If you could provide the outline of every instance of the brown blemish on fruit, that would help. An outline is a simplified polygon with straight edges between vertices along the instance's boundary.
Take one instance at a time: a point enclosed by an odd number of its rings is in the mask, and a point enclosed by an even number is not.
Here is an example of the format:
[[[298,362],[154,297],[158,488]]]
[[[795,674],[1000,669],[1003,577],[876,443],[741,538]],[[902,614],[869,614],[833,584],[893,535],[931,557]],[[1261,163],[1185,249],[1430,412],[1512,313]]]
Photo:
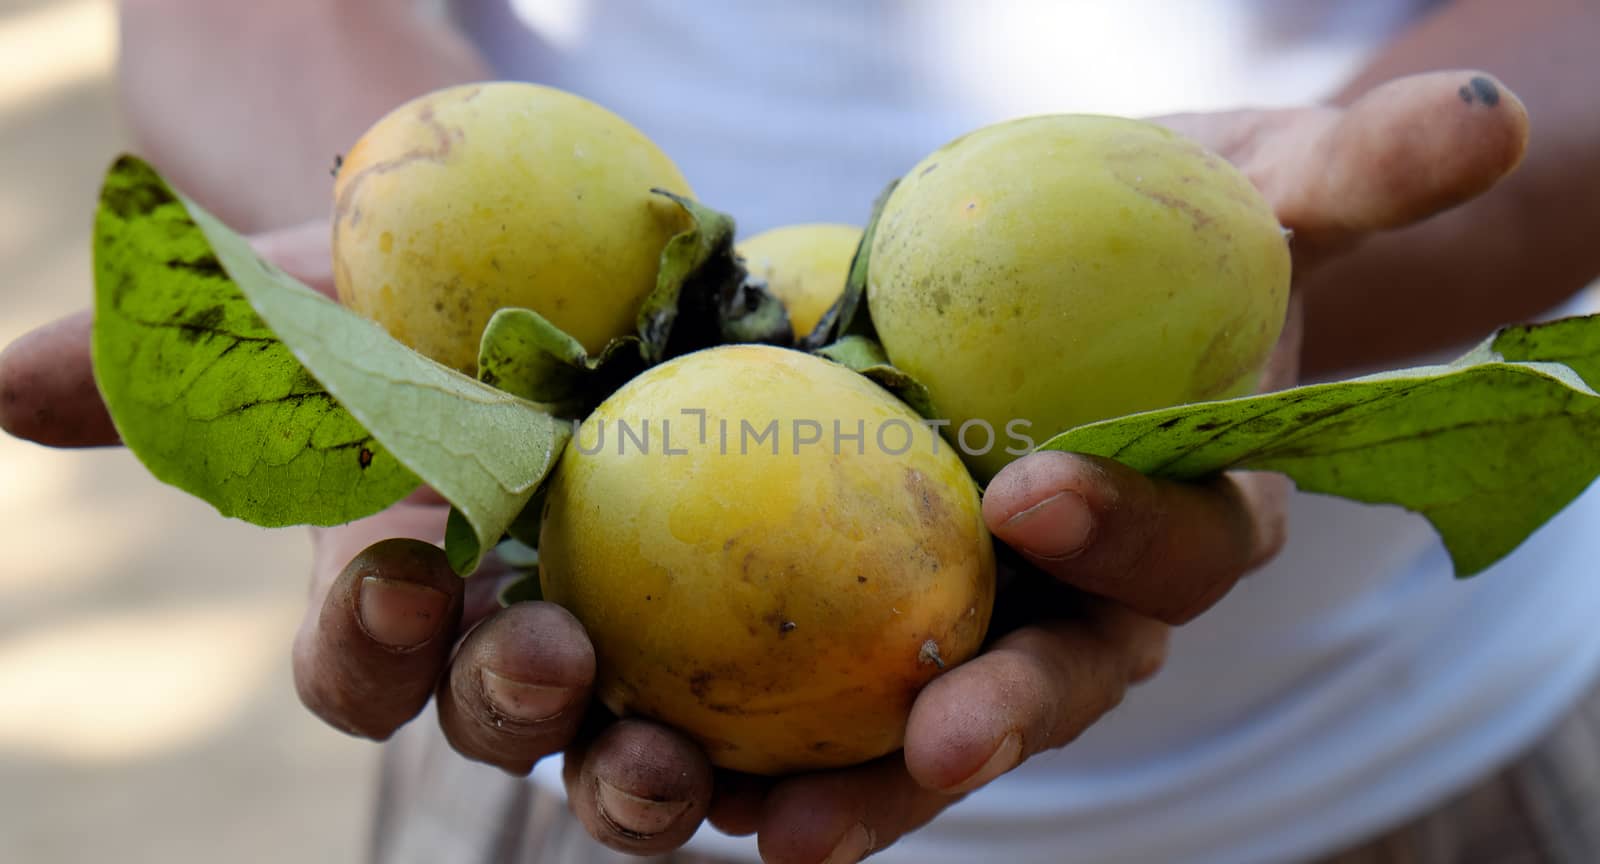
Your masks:
[[[690,692],[704,705],[709,695],[709,690],[716,677],[709,671],[701,670],[692,674],[689,679]]]
[[[351,226],[359,225],[361,213],[353,204],[362,186],[372,177],[393,172],[419,161],[445,162],[451,154],[455,140],[465,137],[460,129],[452,130],[437,121],[432,104],[424,104],[421,109],[418,120],[432,130],[435,136],[434,147],[411,150],[392,159],[380,161],[364,168],[351,177],[336,201],[334,218],[336,232],[338,223],[348,220]]]
[[[738,746],[724,739],[708,736],[700,735],[695,738],[708,753],[726,753],[738,751]]]
[[[1217,329],[1195,364],[1190,388],[1198,400],[1213,398],[1225,392],[1264,362],[1272,347],[1267,344],[1248,356],[1239,352],[1253,343],[1234,337],[1247,318],[1243,313]]]
[[[913,468],[906,468],[902,483],[915,502],[922,526],[928,530],[931,536],[937,537],[948,534],[956,536],[961,534],[952,527],[952,514],[948,503],[922,472]]]
[[[1139,194],[1168,208],[1177,210],[1186,215],[1196,231],[1204,230],[1213,220],[1213,216],[1180,197],[1145,188],[1137,184],[1128,184]]]

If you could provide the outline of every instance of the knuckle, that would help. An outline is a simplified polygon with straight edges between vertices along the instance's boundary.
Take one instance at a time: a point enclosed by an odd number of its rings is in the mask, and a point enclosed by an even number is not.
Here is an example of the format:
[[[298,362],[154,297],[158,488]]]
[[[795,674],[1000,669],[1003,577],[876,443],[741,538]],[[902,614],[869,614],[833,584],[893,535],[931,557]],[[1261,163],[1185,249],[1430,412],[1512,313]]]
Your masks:
[[[563,748],[570,741],[575,725],[571,711],[563,709],[552,716],[530,719],[498,706],[488,694],[478,667],[472,664],[458,664],[439,693],[438,705],[440,725],[449,745],[464,757],[493,765],[513,774],[526,775],[539,759]]]

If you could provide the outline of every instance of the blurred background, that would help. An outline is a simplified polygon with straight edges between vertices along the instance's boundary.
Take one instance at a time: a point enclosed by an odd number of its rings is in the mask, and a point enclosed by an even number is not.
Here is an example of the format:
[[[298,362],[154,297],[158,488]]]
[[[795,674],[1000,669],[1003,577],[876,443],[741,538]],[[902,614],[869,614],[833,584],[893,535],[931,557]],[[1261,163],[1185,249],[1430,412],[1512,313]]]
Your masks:
[[[124,450],[56,452],[0,435],[0,679],[0,861],[34,864],[89,861],[194,862],[257,862],[357,860],[364,843],[378,748],[335,733],[299,707],[287,655],[306,592],[310,544],[304,530],[269,531],[220,518],[208,505],[157,482]],[[91,301],[90,230],[100,179],[111,158],[128,147],[114,96],[116,25],[112,0],[0,0],[0,329],[0,344]]]

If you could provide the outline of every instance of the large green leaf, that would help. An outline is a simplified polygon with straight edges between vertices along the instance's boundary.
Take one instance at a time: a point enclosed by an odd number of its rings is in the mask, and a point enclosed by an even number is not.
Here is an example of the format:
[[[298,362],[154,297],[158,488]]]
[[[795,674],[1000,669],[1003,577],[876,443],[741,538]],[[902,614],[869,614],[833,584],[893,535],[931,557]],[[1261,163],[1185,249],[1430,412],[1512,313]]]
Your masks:
[[[1150,475],[1191,480],[1229,469],[1277,471],[1288,475],[1303,490],[1374,503],[1396,504],[1424,515],[1439,532],[1460,577],[1478,573],[1509,553],[1600,476],[1600,398],[1571,367],[1546,360],[1569,359],[1594,380],[1600,351],[1600,315],[1505,330],[1454,364],[1391,372],[1344,382],[1307,386],[1265,395],[1148,412],[1076,428],[1047,441],[1041,448],[1108,456]],[[1525,362],[1508,363],[1501,352]]]
[[[96,315],[92,342],[96,380],[123,441],[157,478],[210,502],[224,515],[266,526],[343,523],[382,510],[418,486],[418,478],[327,392],[268,328],[233,282],[186,205],[142,162],[126,157],[115,165],[105,181],[95,229]]]
[[[273,440],[273,462],[293,462],[297,452],[325,445],[331,427],[335,443],[373,440],[382,447],[346,453],[351,462],[371,462],[356,479],[377,467],[384,450],[402,465],[378,494],[362,493],[356,505],[329,506],[312,499],[350,496],[348,477],[304,469],[249,476],[223,489],[216,483],[177,483],[230,513],[265,525],[336,521],[380,509],[422,480],[432,486],[470,522],[480,549],[492,548],[532,496],[571,434],[568,426],[528,402],[435,363],[392,339],[381,328],[295,281],[256,255],[247,242],[200,208],[176,195],[147,164],[126,157],[113,166],[102,209],[97,301],[109,314],[96,326],[97,368],[115,419],[130,444],[160,477],[223,473],[210,462],[231,459],[246,468],[267,462],[252,442]],[[236,422],[221,427],[195,404],[252,405],[259,399],[234,396],[235,388],[261,387],[251,376],[269,374],[267,362],[241,356],[251,351],[272,357],[272,379],[293,378],[298,392],[317,393],[320,413],[233,411]],[[196,331],[238,334],[225,342],[197,352],[185,340]],[[207,353],[228,356],[228,375],[212,370],[217,361]],[[253,507],[231,506],[256,494],[267,502]],[[171,444],[174,439],[209,444],[210,450]],[[477,554],[459,560],[463,572],[476,567]],[[334,519],[309,518],[325,509]],[[205,300],[232,298],[220,307]]]

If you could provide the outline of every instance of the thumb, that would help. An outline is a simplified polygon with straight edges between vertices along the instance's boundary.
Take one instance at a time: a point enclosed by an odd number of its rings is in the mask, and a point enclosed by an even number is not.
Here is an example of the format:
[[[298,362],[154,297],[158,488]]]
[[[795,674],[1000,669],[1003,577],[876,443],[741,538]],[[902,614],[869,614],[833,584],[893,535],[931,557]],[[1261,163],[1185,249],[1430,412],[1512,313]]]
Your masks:
[[[1529,132],[1527,111],[1517,96],[1490,75],[1473,71],[1440,71],[1397,79],[1373,89],[1344,109],[1317,109],[1268,146],[1279,151],[1270,158],[1263,154],[1265,172],[1259,181],[1277,208],[1280,220],[1295,231],[1297,251],[1337,247],[1367,233],[1405,226],[1461,204],[1485,192],[1517,167],[1525,152]]]
[[[0,354],[0,429],[17,437],[54,447],[89,447],[115,444],[120,440],[95,384],[91,354],[93,312],[87,309],[38,328],[19,338]],[[256,251],[308,285],[329,296],[334,295],[329,225],[323,220],[259,235],[250,240]]]

